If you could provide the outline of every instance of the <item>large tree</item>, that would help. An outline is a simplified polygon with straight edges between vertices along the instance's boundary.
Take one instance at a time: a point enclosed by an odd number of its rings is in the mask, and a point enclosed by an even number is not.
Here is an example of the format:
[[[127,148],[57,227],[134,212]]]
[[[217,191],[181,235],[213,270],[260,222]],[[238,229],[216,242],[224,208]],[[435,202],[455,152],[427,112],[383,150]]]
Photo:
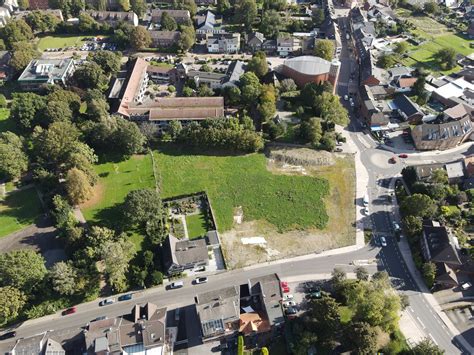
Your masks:
[[[423,264],[422,268],[423,276],[428,287],[430,288],[433,286],[436,276],[436,265],[431,262],[427,262]]]
[[[57,292],[62,295],[73,295],[76,291],[77,287],[76,283],[77,283],[78,274],[76,268],[70,263],[61,261],[53,265],[49,272],[49,276],[51,280],[53,289]]]
[[[28,169],[28,157],[24,151],[23,142],[18,136],[11,132],[7,131],[7,132],[0,133],[0,178],[5,178],[9,180],[14,180],[20,178],[23,173]]]
[[[98,64],[103,71],[107,75],[112,75],[120,70],[121,62],[121,55],[119,52],[115,52],[104,50],[99,50],[101,51],[90,52],[88,56],[88,60],[90,60]]]
[[[428,338],[425,338],[408,351],[408,355],[441,355],[445,354],[445,351],[440,348],[435,344]]]
[[[155,216],[162,216],[162,205],[159,193],[153,189],[142,189],[140,190],[134,190],[128,193],[126,197],[122,208],[125,222],[129,224],[143,226],[148,221],[154,219]]]
[[[27,14],[26,21],[33,31],[38,32],[54,32],[57,26],[59,25],[60,21],[55,15],[42,11],[36,10]]]
[[[0,287],[0,326],[3,326],[17,318],[22,310],[26,303],[27,298],[25,294],[21,291],[14,287],[10,286]]]
[[[129,263],[135,252],[134,244],[130,241],[125,239],[120,239],[117,241],[108,241],[104,243],[101,249],[101,256],[104,262],[108,281],[113,290],[117,292],[123,292],[128,288],[126,275],[129,267]]]
[[[176,30],[177,28],[177,24],[175,20],[167,11],[163,11],[161,18],[161,27],[163,30],[172,31]]]
[[[84,172],[76,168],[71,168],[67,173],[65,181],[65,186],[67,194],[69,200],[73,205],[77,205],[86,201],[91,197],[92,193],[92,187],[88,177]]]
[[[412,195],[405,198],[402,202],[400,206],[401,211],[404,216],[427,217],[432,217],[435,213],[437,209],[436,203],[429,196],[422,194],[416,193]]]
[[[130,44],[133,49],[137,50],[141,50],[150,46],[152,42],[152,40],[150,34],[146,28],[142,26],[138,26],[133,29],[133,30],[130,35]]]
[[[339,312],[339,304],[331,297],[323,297],[323,298],[315,300],[311,303],[309,312],[311,319],[312,326],[320,341],[325,342],[330,342],[335,340],[336,334],[341,328],[341,324]]]
[[[369,324],[364,322],[355,322],[350,325],[347,331],[347,337],[350,341],[352,345],[355,349],[357,354],[364,355],[369,355],[377,353],[377,330]]]
[[[24,41],[26,42],[32,40],[34,37],[33,32],[30,26],[22,19],[12,20],[7,23],[1,30],[0,28],[0,34],[1,38],[5,41],[7,48],[11,49],[13,48],[13,44]]]
[[[234,22],[239,24],[243,24],[247,29],[250,29],[253,23],[257,16],[257,6],[255,0],[235,0],[234,10],[235,8]]]
[[[12,286],[29,293],[43,280],[47,272],[44,258],[36,252],[32,250],[16,250],[6,253],[0,254],[0,286]]]
[[[142,152],[145,142],[145,138],[138,127],[136,123],[127,120],[121,117],[115,117],[116,123],[115,130],[112,135],[111,140],[117,149],[117,151],[126,156],[128,156]]]
[[[143,0],[131,0],[130,2],[131,6],[131,10],[135,13],[136,13],[139,18],[142,18],[143,16],[146,12],[147,6],[145,1]]]
[[[302,120],[300,127],[299,133],[301,137],[306,141],[310,142],[313,147],[318,147],[322,137],[323,131],[321,123],[321,118],[314,117],[306,120]]]
[[[32,59],[39,58],[40,54],[33,44],[28,42],[18,42],[12,44],[12,56],[9,63],[10,67],[16,71],[20,71],[24,69]]]
[[[271,119],[275,116],[276,110],[276,92],[275,87],[271,84],[263,84],[262,87],[260,96],[259,100],[261,101],[257,107],[257,110],[263,122],[265,122]]]
[[[324,92],[315,98],[314,104],[313,108],[316,115],[326,120],[343,126],[347,125],[349,121],[348,116],[347,110],[342,105],[338,97],[328,92]]]
[[[271,38],[276,38],[282,25],[282,20],[280,15],[277,11],[273,10],[269,10],[264,12],[260,26],[260,30],[266,37]]]
[[[257,52],[257,53],[253,55],[252,59],[248,62],[247,66],[247,70],[256,74],[258,78],[262,78],[268,71],[268,67],[267,58],[264,52]]]
[[[73,75],[73,79],[78,86],[83,89],[106,89],[108,79],[101,67],[97,63],[93,61],[89,61],[82,64],[77,68]]]
[[[255,98],[259,97],[261,92],[262,86],[257,76],[252,72],[247,72],[241,76],[239,82],[241,90],[242,95],[242,99],[245,104],[251,105],[255,103]]]
[[[314,50],[314,55],[321,58],[326,59],[324,60],[331,61],[334,57],[335,49],[334,42],[331,40],[325,39],[321,39],[316,42]]]
[[[181,32],[178,44],[179,49],[184,52],[188,51],[194,44],[195,42],[195,31],[193,26],[181,26]]]
[[[450,70],[456,66],[456,51],[452,48],[446,47],[448,48],[443,48],[439,50],[436,54],[436,56],[438,59],[442,68],[446,70]]]
[[[173,8],[177,9],[188,10],[190,13],[191,17],[193,17],[195,16],[197,11],[197,7],[195,1],[193,0],[174,0],[174,4]]]

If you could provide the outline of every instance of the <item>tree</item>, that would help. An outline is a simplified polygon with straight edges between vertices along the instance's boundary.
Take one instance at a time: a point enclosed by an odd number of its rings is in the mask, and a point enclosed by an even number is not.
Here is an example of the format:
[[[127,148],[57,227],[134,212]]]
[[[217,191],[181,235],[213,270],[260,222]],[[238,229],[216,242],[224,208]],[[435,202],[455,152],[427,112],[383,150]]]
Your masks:
[[[65,181],[65,186],[68,197],[70,202],[74,205],[78,205],[86,201],[91,197],[92,193],[92,187],[88,178],[86,174],[82,171],[76,168],[71,168],[67,173]]]
[[[428,2],[424,3],[423,8],[424,12],[428,14],[439,14],[440,12],[440,7],[437,2],[433,1]]]
[[[358,354],[366,354],[368,355],[377,353],[377,330],[367,323],[363,322],[356,322],[352,323],[347,332],[347,336],[351,343],[355,348]]]
[[[282,25],[282,20],[279,13],[274,10],[269,10],[264,12],[260,26],[260,30],[266,37],[271,38],[276,38]]]
[[[247,70],[254,73],[257,77],[262,78],[268,71],[268,65],[266,56],[264,52],[258,52],[253,55],[252,59],[248,62],[247,66]]]
[[[69,8],[70,8],[69,12],[72,17],[76,17],[78,16],[84,11],[85,7],[85,0],[70,0],[70,4]]]
[[[217,12],[224,16],[226,16],[230,10],[231,9],[231,5],[229,0],[217,0]]]
[[[261,86],[260,103],[257,107],[258,112],[262,121],[266,122],[275,116],[276,110],[276,94],[274,86],[270,84],[265,84]]]
[[[9,180],[14,180],[20,178],[23,173],[28,169],[28,157],[24,151],[23,142],[18,136],[11,132],[7,131],[7,132],[0,133],[0,178],[5,178]]]
[[[404,216],[427,217],[432,217],[435,213],[437,209],[436,203],[428,196],[423,194],[418,194],[416,193],[412,195],[405,198],[400,205],[400,210]]]
[[[181,32],[180,37],[178,42],[178,46],[181,51],[184,52],[188,51],[194,44],[195,42],[195,31],[193,26],[181,26]]]
[[[287,7],[287,1],[285,0],[264,0],[263,3],[263,8],[266,9],[274,9],[280,11],[284,11]]]
[[[134,246],[132,242],[123,238],[116,241],[106,241],[101,248],[101,256],[105,265],[105,273],[107,274],[108,282],[115,292],[124,292],[127,288],[127,281],[126,274],[128,270],[129,263],[135,252]]]
[[[409,355],[424,355],[428,354],[433,355],[444,355],[445,353],[444,351],[435,344],[428,338],[424,338],[424,339],[411,349],[408,352]]]
[[[422,230],[422,222],[421,218],[414,216],[410,215],[403,217],[403,223],[408,237],[411,238],[415,237],[420,235]]]
[[[77,86],[83,89],[103,89],[107,87],[107,82],[108,80],[101,67],[95,62],[91,61],[92,62],[86,62],[80,65],[75,71],[73,75],[73,78]]]
[[[456,65],[456,51],[452,48],[442,48],[435,54],[438,59],[442,68],[449,70],[455,67]]]
[[[163,30],[172,31],[176,30],[177,28],[177,24],[174,18],[170,16],[168,12],[167,11],[163,11],[161,18],[161,26]]]
[[[386,69],[393,67],[396,63],[397,62],[397,58],[395,55],[391,54],[383,54],[378,58],[377,63],[378,66],[383,68]]]
[[[18,0],[18,6],[21,10],[25,10],[29,9],[30,5],[29,4],[29,0]]]
[[[347,277],[346,272],[341,268],[337,267],[333,269],[331,276],[330,282],[332,287],[337,294],[340,294],[344,286],[345,280],[346,282]]]
[[[13,44],[20,42],[28,42],[34,38],[33,32],[30,26],[22,19],[12,20],[7,23],[0,31],[0,35],[5,42],[8,49],[13,49]]]
[[[197,11],[197,7],[194,0],[174,0],[174,4],[173,8],[178,9],[184,10],[188,10],[190,13],[191,17],[193,17],[195,16]]]
[[[52,200],[53,204],[53,209],[52,214],[54,218],[56,228],[60,229],[64,229],[72,227],[76,224],[76,219],[74,215],[73,210],[71,206],[66,199],[59,195],[55,195]]]
[[[34,288],[43,280],[47,272],[44,259],[37,251],[29,250],[16,250],[1,254],[0,255],[0,286],[12,286],[26,292],[31,293]]]
[[[326,343],[335,340],[336,334],[341,328],[341,324],[339,312],[339,304],[331,297],[326,296],[311,302],[309,311],[311,319],[312,327],[317,335],[318,333],[318,339]]]
[[[320,8],[315,8],[314,10],[313,8],[312,15],[313,23],[315,26],[319,26],[324,22],[325,18],[324,10]]]
[[[436,276],[436,265],[431,262],[427,262],[423,264],[422,270],[423,276],[428,287],[430,288],[433,286]]]
[[[115,52],[104,50],[100,50],[98,51],[90,52],[88,56],[88,60],[90,60],[98,64],[104,73],[109,74],[107,75],[112,75],[119,71],[121,66],[121,55],[119,52]]]
[[[356,276],[358,280],[367,281],[369,278],[369,274],[366,268],[361,266],[360,266],[355,269],[356,272]]]
[[[86,234],[86,243],[88,251],[87,252],[91,258],[100,258],[102,250],[101,249],[106,243],[111,242],[115,242],[119,239],[123,237],[122,235],[116,236],[115,232],[109,228],[103,227],[93,226],[90,231],[90,232]]]
[[[320,95],[315,97],[313,104],[313,110],[316,115],[327,121],[344,126],[348,124],[349,120],[347,111],[341,103],[338,97],[328,92],[324,92]]]
[[[198,89],[197,92],[199,97],[209,97],[214,95],[214,91],[209,85],[205,84],[201,84]]]
[[[417,101],[421,104],[425,104],[428,99],[428,95],[426,90],[425,89],[426,79],[426,75],[422,74],[420,74],[414,84],[412,88],[412,90],[413,94],[417,95],[418,99]]]
[[[432,171],[431,175],[429,179],[431,183],[436,184],[443,184],[447,185],[449,183],[448,176],[446,170],[442,169],[437,169],[433,171]]]
[[[53,288],[55,291],[62,295],[73,295],[76,291],[77,271],[71,263],[62,261],[54,264],[49,272],[49,276],[51,280]]]
[[[39,57],[40,53],[36,49],[32,43],[24,42],[12,43],[12,56],[10,60],[9,64],[15,71],[19,71],[24,69],[28,64],[32,60]]]
[[[131,6],[131,10],[135,13],[136,13],[139,18],[142,18],[145,13],[147,8],[146,3],[144,0],[131,0],[130,2]]]
[[[25,294],[17,288],[10,286],[0,287],[0,326],[3,326],[12,321],[16,319],[19,315],[26,303],[27,298]]]
[[[129,11],[131,6],[130,4],[130,0],[118,0],[118,2],[120,6],[123,11],[127,12]]]
[[[57,26],[59,25],[60,21],[55,15],[41,11],[36,10],[27,14],[25,18],[28,24],[34,32],[54,32]]]
[[[151,220],[147,220],[145,227],[145,231],[152,245],[159,245],[165,240],[168,235],[168,231],[162,215],[153,217]]]
[[[155,123],[151,122],[143,122],[138,126],[140,130],[140,131],[145,138],[148,143],[152,142],[153,141],[158,137],[158,133],[159,129]],[[179,124],[179,121],[172,121],[169,123],[174,122],[178,122]]]
[[[0,108],[6,108],[7,106],[7,101],[5,95],[1,94],[0,95]]]
[[[315,45],[314,51],[314,55],[316,56],[324,59],[330,61],[333,59],[335,50],[334,44],[332,40],[322,39],[323,40],[318,40]]]
[[[394,47],[394,52],[398,54],[403,54],[407,52],[409,46],[406,40],[401,42],[397,42]]]
[[[318,147],[320,143],[322,137],[323,131],[321,123],[321,119],[314,117],[307,120],[303,120],[300,125],[300,136],[305,140],[310,142],[313,147]]]
[[[245,28],[250,29],[253,23],[257,16],[257,6],[255,0],[235,0],[234,9],[235,9],[234,14],[234,22],[240,24],[244,24]]]
[[[145,138],[138,127],[136,123],[121,117],[115,117],[116,126],[115,131],[110,138],[114,144],[118,152],[119,152],[125,156],[130,156],[138,153],[142,151],[145,144]]]
[[[179,135],[182,129],[181,121],[173,120],[169,123],[168,128],[168,132],[173,140],[175,140]]]
[[[95,9],[99,11],[106,11],[107,9],[107,0],[96,0],[95,3]]]
[[[255,98],[260,96],[262,84],[261,86],[260,81],[256,75],[252,72],[245,72],[240,78],[239,83],[241,88],[242,100],[245,104],[252,104],[255,102]]]
[[[333,132],[331,132],[325,131],[320,141],[320,144],[321,148],[330,152],[334,151],[336,144],[335,136]]]
[[[280,86],[279,89],[281,93],[290,92],[296,91],[298,89],[293,79],[289,78],[285,79],[284,79],[280,82]]]
[[[154,217],[162,215],[162,206],[161,199],[158,192],[152,189],[142,189],[138,190],[134,190],[128,193],[123,204],[122,209],[125,222],[132,226],[136,225],[143,226],[148,221],[153,219]]]
[[[99,25],[92,16],[85,12],[82,12],[79,16],[79,26],[78,26],[81,33],[88,33],[96,31],[99,26]]]
[[[69,105],[66,101],[49,101],[45,107],[42,113],[42,120],[45,126],[47,126],[53,122],[66,121],[71,121],[73,117],[73,113]]]
[[[13,100],[11,106],[10,116],[15,122],[19,123],[20,127],[24,129],[29,129],[35,126],[35,120],[37,113],[45,107],[45,101],[43,97],[32,93],[12,93]]]

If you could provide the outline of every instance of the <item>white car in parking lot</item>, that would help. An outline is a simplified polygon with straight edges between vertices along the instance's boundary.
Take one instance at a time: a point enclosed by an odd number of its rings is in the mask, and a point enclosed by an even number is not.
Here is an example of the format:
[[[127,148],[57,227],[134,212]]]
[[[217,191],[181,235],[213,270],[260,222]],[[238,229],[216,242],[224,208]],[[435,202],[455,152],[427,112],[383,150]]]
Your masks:
[[[283,302],[283,305],[285,308],[292,307],[296,306],[296,302],[291,300]]]
[[[386,247],[387,245],[386,238],[382,236],[380,239],[380,240],[382,247]]]

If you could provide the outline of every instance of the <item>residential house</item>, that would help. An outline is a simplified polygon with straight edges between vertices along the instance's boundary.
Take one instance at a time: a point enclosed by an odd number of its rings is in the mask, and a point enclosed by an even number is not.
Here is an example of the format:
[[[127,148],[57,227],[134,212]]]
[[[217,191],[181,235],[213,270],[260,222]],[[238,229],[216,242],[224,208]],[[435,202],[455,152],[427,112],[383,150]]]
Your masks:
[[[109,92],[108,98],[110,100],[112,112],[119,114],[131,120],[138,121],[147,121],[155,123],[159,129],[165,129],[172,120],[180,121],[184,125],[190,122],[202,120],[210,118],[219,118],[224,117],[224,101],[223,97],[166,97],[152,98],[145,95],[150,77],[148,73],[148,62],[140,58],[137,58],[128,64],[128,70],[118,74]],[[180,65],[176,67],[176,78],[180,78],[185,75],[184,65]]]
[[[394,67],[388,70],[388,71],[390,75],[390,81],[394,81],[402,77],[411,77],[414,70],[412,68],[403,66],[397,66],[399,67]]]
[[[51,332],[46,332],[27,338],[19,338],[7,354],[14,355],[33,354],[56,355],[65,355],[66,352],[62,345],[56,339],[51,338]]]
[[[390,6],[385,6],[381,4],[380,4],[375,3],[367,12],[367,18],[370,20],[376,20],[380,21],[388,26],[392,26],[392,25],[396,24],[397,17],[395,13],[391,8]]]
[[[265,53],[270,54],[274,54],[277,50],[277,41],[272,39],[267,39],[263,42],[262,47],[262,49]]]
[[[29,7],[27,7],[31,10],[45,10],[50,8],[49,1],[50,0],[29,0]]]
[[[217,22],[215,14],[210,11],[206,11],[205,16],[196,16],[196,36],[198,40],[205,40],[207,35],[220,34],[224,34],[227,32],[219,26]]]
[[[463,162],[464,160],[465,172],[465,176],[469,178],[474,177],[474,155],[470,155],[465,157],[464,156]]]
[[[227,86],[237,86],[241,76],[245,73],[245,67],[244,62],[237,60],[238,61],[233,61],[229,66],[226,71],[226,77],[222,85],[223,88]]]
[[[431,96],[434,99],[440,102],[444,105],[450,107],[454,106],[461,102],[467,103],[469,105],[474,106],[474,85],[467,81],[463,76],[454,80],[448,82],[432,91]]]
[[[192,70],[188,72],[188,78],[193,80],[198,88],[201,84],[209,86],[212,89],[220,89],[227,74],[210,72]]]
[[[206,38],[207,45],[207,49],[209,53],[238,53],[240,49],[240,33],[227,33],[225,34],[219,34],[207,35]]]
[[[184,239],[179,239],[170,234],[169,235],[163,245],[163,261],[166,274],[171,275],[200,266],[204,266],[209,264],[208,249],[205,239],[196,239],[192,240]]]
[[[445,168],[447,173],[448,180],[450,184],[455,184],[460,183],[464,176],[464,165],[463,161],[456,161],[449,163],[445,164]]]
[[[280,34],[277,39],[277,49],[278,55],[285,57],[289,55],[294,54],[300,51],[301,51],[302,47],[301,40],[292,36],[293,35],[287,34]]]
[[[184,24],[191,23],[190,11],[186,10],[182,10],[160,9],[153,9],[151,15],[151,21],[156,24],[161,24],[161,19],[164,12],[165,12],[179,24]]]
[[[395,92],[400,93],[407,93],[411,92],[412,88],[416,82],[418,78],[410,77],[398,77],[394,80],[393,85],[395,89]]]
[[[259,32],[252,32],[248,37],[246,45],[249,49],[253,52],[261,51],[263,48],[263,43],[265,42],[265,38],[263,34]]]
[[[99,23],[104,23],[114,28],[118,26],[121,23],[127,23],[133,26],[138,26],[139,21],[138,17],[134,12],[112,11],[98,11],[90,10],[86,12],[93,18],[93,19]]]
[[[7,51],[0,51],[0,81],[5,81],[9,79],[11,74],[12,74],[12,71],[9,64],[11,59],[11,52]]]
[[[167,344],[166,329],[166,308],[158,308],[154,303],[147,303],[144,305],[134,305],[130,313],[119,317],[89,322],[88,330],[84,332],[84,346],[87,354],[126,354],[135,353],[164,355]]]
[[[10,19],[11,18],[11,14],[9,9],[3,6],[0,6],[0,27],[4,27]]]
[[[421,121],[424,115],[417,104],[413,102],[410,98],[403,94],[396,96],[392,103],[393,103],[394,108],[399,114],[403,121],[416,122]]]
[[[175,67],[167,67],[155,66],[149,65],[147,68],[147,72],[149,79],[156,83],[165,84],[175,84],[178,80],[178,73]]]
[[[367,126],[373,131],[388,129],[389,122],[390,123],[388,115],[384,113],[384,104],[377,101],[386,97],[387,93],[384,88],[380,86],[376,86],[370,87],[366,85],[361,87],[360,92],[360,112],[361,116],[365,119]],[[373,88],[380,88],[380,90],[376,90]],[[377,93],[377,96],[374,95],[374,92]],[[373,91],[370,89],[374,89]]]
[[[32,60],[24,70],[18,79],[19,83],[23,90],[35,91],[40,89],[42,85],[48,84],[66,86],[69,78],[72,76],[76,68],[74,60],[71,58],[66,59],[38,59]]]
[[[459,246],[457,240],[449,227],[439,225],[439,222],[433,221],[425,221],[423,227],[421,243],[422,254],[425,260],[435,263],[437,267],[437,272],[435,282],[442,286],[449,287],[457,286],[458,282],[456,275],[456,271],[462,264],[458,252]]]
[[[458,105],[454,111],[454,107],[441,115],[435,116],[429,116],[424,119],[422,123],[412,128],[411,134],[417,149],[422,150],[434,150],[432,149],[443,150],[453,148],[469,139],[473,131],[471,119],[471,115],[467,113],[463,105]],[[455,113],[457,111],[465,112],[463,114]]]
[[[177,46],[180,38],[180,32],[178,31],[148,31],[152,40],[152,47],[161,48],[168,48],[172,47]]]
[[[440,163],[435,163],[431,164],[427,164],[419,165],[414,166],[414,168],[416,176],[417,181],[427,181],[431,178],[433,171],[438,170],[444,170],[444,164]]]

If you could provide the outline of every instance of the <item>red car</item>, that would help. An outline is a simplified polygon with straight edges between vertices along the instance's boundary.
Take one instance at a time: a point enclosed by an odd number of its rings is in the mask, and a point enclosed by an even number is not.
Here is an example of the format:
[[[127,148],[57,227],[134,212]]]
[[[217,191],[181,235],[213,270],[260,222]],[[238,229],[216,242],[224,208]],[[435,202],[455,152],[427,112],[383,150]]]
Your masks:
[[[402,153],[404,154],[399,154],[398,157],[401,158],[407,158],[408,156],[409,155]]]
[[[285,293],[289,293],[290,292],[290,288],[288,286],[286,287],[282,287],[283,292]]]
[[[77,310],[76,307],[72,307],[70,308],[69,308],[63,311],[62,313],[63,317],[64,315],[68,315],[71,314],[76,313]]]
[[[288,287],[288,282],[284,281],[281,281],[280,283],[282,288]]]

